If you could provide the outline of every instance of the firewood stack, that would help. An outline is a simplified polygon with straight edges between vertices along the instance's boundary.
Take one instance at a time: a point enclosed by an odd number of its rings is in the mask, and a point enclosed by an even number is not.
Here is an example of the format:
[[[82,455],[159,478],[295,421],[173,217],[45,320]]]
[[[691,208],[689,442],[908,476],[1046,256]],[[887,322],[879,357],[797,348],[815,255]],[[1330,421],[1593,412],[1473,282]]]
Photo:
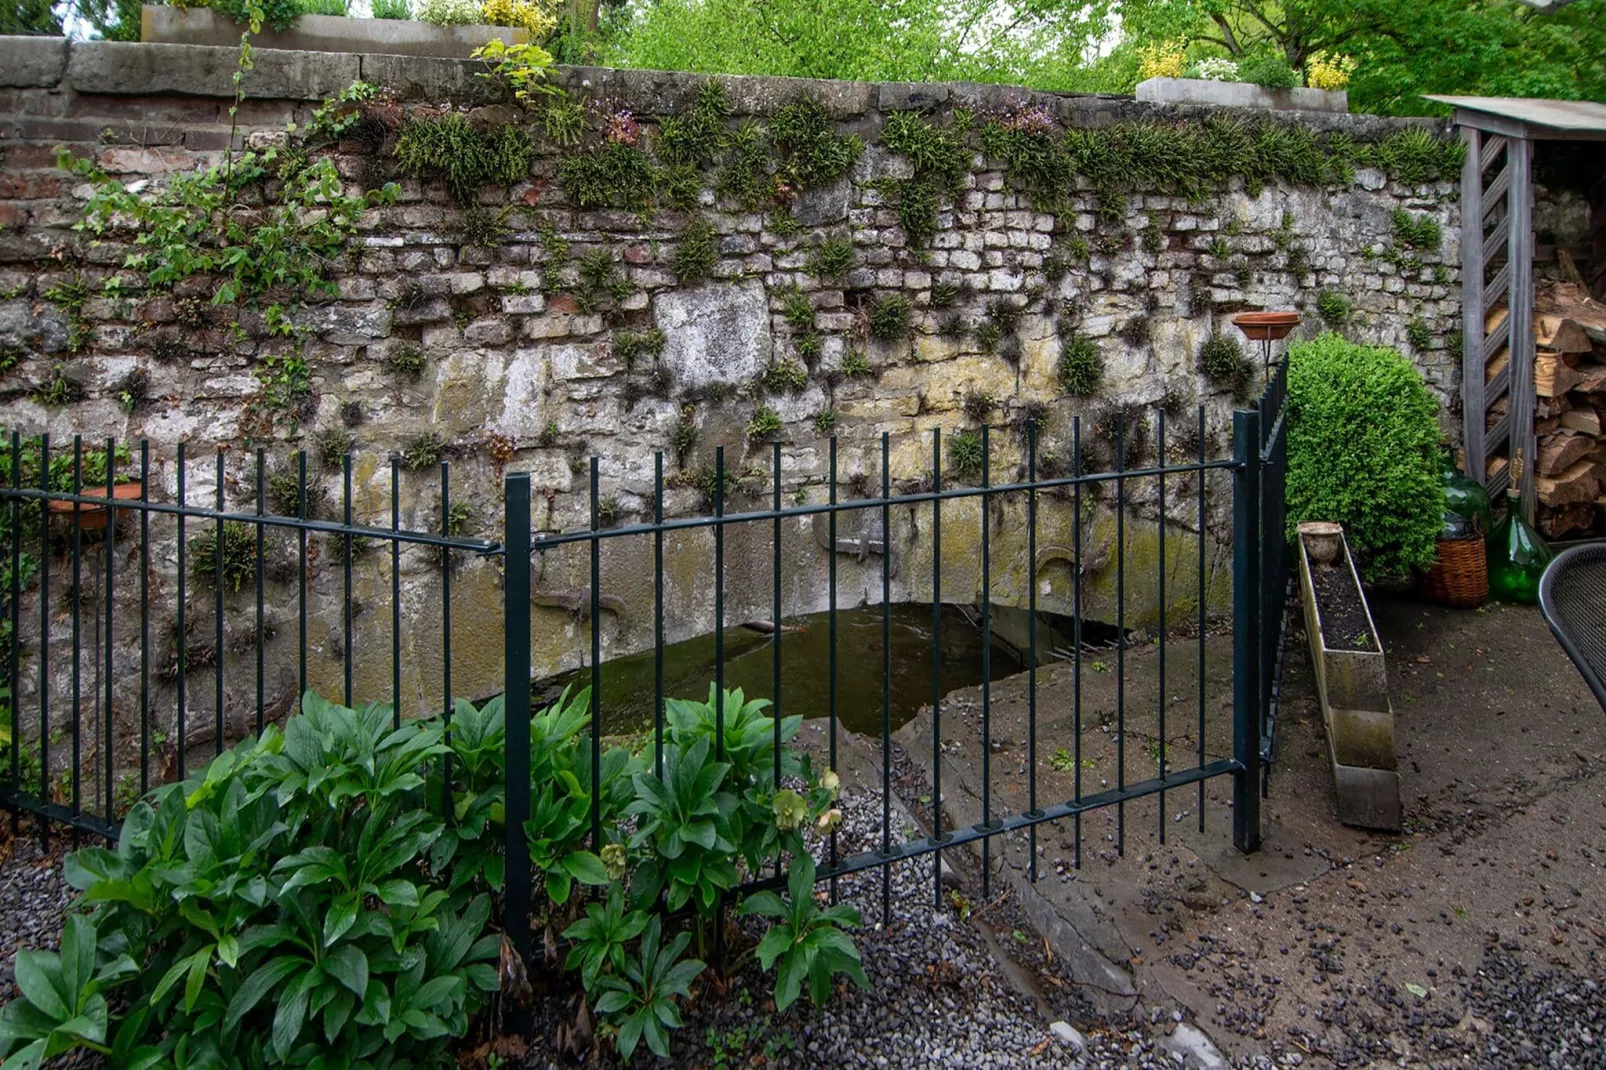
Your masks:
[[[1550,283],[1536,292],[1534,324],[1536,355],[1534,368],[1536,456],[1533,460],[1538,501],[1537,525],[1547,538],[1577,538],[1606,531],[1606,343],[1606,306],[1588,297],[1588,291],[1573,283]],[[1491,314],[1488,329],[1494,330],[1507,313],[1502,307]],[[1490,413],[1491,425],[1503,417],[1506,398]],[[1491,475],[1505,469],[1506,458],[1490,459]],[[1502,365],[1509,357],[1504,350],[1497,359]],[[1491,379],[1501,367],[1492,365]]]

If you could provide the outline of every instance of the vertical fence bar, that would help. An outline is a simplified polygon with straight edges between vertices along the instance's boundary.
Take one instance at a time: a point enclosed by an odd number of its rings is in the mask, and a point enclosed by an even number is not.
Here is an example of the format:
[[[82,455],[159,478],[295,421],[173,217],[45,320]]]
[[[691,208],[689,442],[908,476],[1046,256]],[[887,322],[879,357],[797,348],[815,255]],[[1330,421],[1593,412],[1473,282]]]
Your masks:
[[[1166,729],[1166,657],[1167,635],[1166,610],[1166,469],[1167,462],[1165,410],[1159,407],[1156,411],[1158,470],[1158,677],[1158,722],[1159,748],[1157,756],[1158,775],[1163,785],[1166,772],[1168,739]],[[1163,846],[1166,841],[1166,796],[1163,786],[1158,794],[1159,842]]]
[[[1038,813],[1036,777],[1037,767],[1037,591],[1036,574],[1037,480],[1036,463],[1038,426],[1035,420],[1028,425],[1028,545],[1027,549],[1029,633],[1028,676],[1028,812],[1035,817]],[[1038,880],[1037,826],[1030,825],[1028,846],[1029,880],[1034,883]]]
[[[180,441],[176,451],[178,503],[180,510],[176,516],[177,532],[177,557],[176,656],[177,716],[175,736],[178,781],[182,782],[186,775],[186,744],[187,698],[186,675],[187,648],[186,607],[185,589],[187,540],[185,536],[186,518],[183,510],[186,506],[186,468],[185,443]],[[303,555],[302,576],[305,567]]]
[[[141,796],[149,790],[150,709],[149,664],[149,510],[142,508],[140,514],[140,729],[141,735],[140,784]],[[141,439],[141,503],[148,506],[150,499],[149,443],[147,439]]]
[[[1233,577],[1234,751],[1241,768],[1233,774],[1233,837],[1235,846],[1244,853],[1257,852],[1260,842],[1259,650],[1258,646],[1259,482],[1258,415],[1253,409],[1234,412],[1234,490]]]
[[[104,689],[103,739],[104,815],[109,825],[116,821],[114,801],[114,743],[113,702],[114,652],[115,557],[117,513],[112,504],[115,487],[116,452],[114,440],[109,436],[106,443],[106,471],[107,521],[103,555],[105,574],[105,624],[103,657]],[[20,737],[13,734],[13,750],[20,744]]]
[[[1124,674],[1126,641],[1124,622],[1124,596],[1125,576],[1124,547],[1126,444],[1125,411],[1117,415],[1116,486],[1117,491],[1115,548],[1116,556],[1116,623],[1117,657],[1116,680],[1117,744],[1117,789],[1125,791],[1125,741],[1124,720],[1125,678]],[[1117,855],[1124,857],[1125,806],[1123,800],[1117,803]]]
[[[391,566],[392,591],[391,608],[392,652],[392,687],[393,727],[399,728],[402,718],[400,647],[401,620],[399,563],[401,543],[394,535],[400,530],[399,515],[399,479],[400,463],[398,457],[392,456],[390,466]],[[528,494],[528,474],[524,473],[526,488]]]
[[[781,551],[782,527],[781,445],[778,439],[772,445],[773,493],[772,542],[772,621],[773,625],[772,652],[773,694],[772,726],[773,732],[773,790],[780,791],[781,773],[782,666],[782,555]],[[781,873],[781,857],[777,851],[776,862],[776,874]]]
[[[453,755],[450,749],[453,705],[452,677],[451,579],[454,562],[452,549],[443,545],[440,551],[442,582],[442,682],[443,686],[442,705],[444,728],[443,738],[449,749],[442,755],[443,777],[443,817],[448,826],[455,824],[451,796],[451,788],[453,773]],[[441,534],[447,537],[451,536],[452,520],[450,501],[449,462],[441,461],[440,467],[441,509]]]
[[[882,855],[889,855],[891,847],[890,826],[891,763],[890,744],[891,617],[890,596],[890,558],[891,554],[890,509],[889,433],[883,432],[881,438],[881,492],[880,525],[881,545],[882,652]],[[882,886],[882,925],[890,926],[890,864],[881,866]]]
[[[40,758],[39,799],[44,803],[50,802],[49,780],[50,760],[50,730],[49,721],[50,687],[49,661],[50,647],[50,614],[49,609],[50,577],[49,502],[42,499],[40,503],[40,549],[39,570],[40,610],[39,686],[40,724],[39,734]],[[48,494],[51,490],[50,477],[49,434],[40,435],[40,458],[39,477],[41,490]],[[47,844],[49,823],[41,818],[37,823],[42,845]]]
[[[224,577],[224,524],[220,517],[216,522],[215,531],[213,583],[214,587],[215,640],[214,745],[215,754],[222,754],[224,739],[224,664],[225,659],[223,601]],[[225,510],[224,463],[224,451],[220,446],[216,452],[215,468],[216,481],[215,498],[217,511],[221,514]]]
[[[72,699],[72,744],[70,778],[71,812],[75,819],[81,815],[81,789],[80,780],[82,757],[81,640],[82,572],[82,518],[81,504],[75,501],[72,508],[71,567],[71,617],[72,639],[71,689]],[[82,436],[75,434],[73,448],[72,493],[77,496],[83,494],[82,473]],[[75,825],[72,832],[74,843],[78,842],[78,830]]]
[[[262,520],[265,510],[265,451],[259,447],[255,454],[256,497],[255,510],[257,518],[254,531],[256,554],[254,566],[255,608],[254,644],[256,675],[256,702],[255,725],[256,734],[260,736],[264,728],[265,653],[264,646],[264,568],[265,526]]]
[[[349,452],[342,454],[343,525],[348,529],[341,536],[343,564],[343,581],[344,603],[342,615],[343,624],[344,672],[344,703],[349,709],[353,704],[353,663],[355,659],[353,648],[352,577],[352,539],[350,530],[352,523],[352,459]]]
[[[716,761],[724,761],[724,679],[725,675],[724,654],[724,528],[723,520],[725,468],[724,445],[716,446],[714,505],[716,521],[714,526],[715,544],[715,675],[716,679],[715,738]]]
[[[990,484],[990,442],[989,427],[984,423],[981,429],[982,452],[981,465],[981,484],[983,492],[978,500],[981,508],[981,608],[983,625],[982,634],[982,786],[981,812],[983,827],[990,830],[992,825],[991,808],[991,649],[990,516],[991,496],[986,492]],[[982,895],[985,900],[990,897],[991,858],[991,836],[985,836],[982,841]]]
[[[525,826],[531,810],[530,748],[531,701],[529,679],[531,648],[530,588],[531,582],[531,483],[528,471],[509,474],[504,487],[505,544],[504,619],[504,701],[506,748],[505,816],[504,835],[507,936],[521,963],[528,963],[531,952],[530,927],[531,868]]]
[[[22,792],[20,755],[24,739],[19,713],[21,688],[20,673],[21,624],[20,609],[21,581],[22,500],[18,494],[10,502],[10,571],[7,609],[11,627],[7,664],[6,684],[11,696],[9,724],[12,742],[8,778],[8,796]],[[14,430],[11,435],[11,486],[14,491],[21,491],[21,434]],[[13,837],[20,831],[20,809],[13,807],[11,814],[11,825]]]
[[[829,440],[829,503],[831,508],[828,514],[828,730],[829,768],[835,773],[837,766],[837,558],[838,440],[834,433]],[[829,858],[833,871],[838,863],[838,835],[834,827],[829,835]],[[830,883],[830,897],[833,904],[837,902],[839,893],[839,879],[833,874]]]
[[[600,756],[603,736],[600,722],[602,706],[601,702],[600,579],[600,537],[599,458],[593,455],[590,462],[589,480],[591,537],[589,541],[590,575],[589,590],[591,687],[590,693],[591,749],[590,761],[591,787],[590,817],[592,850],[599,854],[603,845],[601,827],[601,789]]]
[[[664,545],[663,514],[663,452],[658,450],[655,455],[654,532],[654,768],[656,777],[663,777],[664,725],[666,712],[664,689],[664,583],[663,560]]]
[[[1083,642],[1082,599],[1083,575],[1081,506],[1082,500],[1082,458],[1079,416],[1072,416],[1072,429],[1073,513],[1073,554],[1075,565],[1072,575],[1073,597],[1073,655],[1074,799],[1080,805],[1082,793],[1082,651]],[[1079,870],[1082,862],[1082,816],[1079,809],[1074,818],[1074,867]]]
[[[939,496],[933,499],[932,533],[933,545],[932,570],[932,778],[932,834],[934,842],[941,844],[943,839],[942,818],[942,789],[941,715],[942,701],[941,632],[942,605],[941,592],[941,521],[942,503]],[[932,428],[932,473],[934,494],[941,495],[942,486],[941,429]],[[933,884],[935,905],[940,907],[942,896],[942,853],[940,848],[933,852]]]
[[[308,537],[306,529],[303,525],[297,529],[298,543],[298,676],[297,709],[307,689],[307,636],[308,614],[307,600],[309,583],[308,568]],[[297,518],[304,522],[307,518],[307,477],[306,454],[303,449],[297,452]]]
[[[1198,767],[1203,768],[1206,758],[1205,729],[1206,687],[1206,650],[1207,600],[1204,596],[1206,580],[1206,563],[1205,548],[1207,541],[1206,483],[1210,473],[1204,468],[1207,456],[1205,407],[1200,404],[1197,417],[1198,443],[1198,474],[1197,497],[1198,523],[1198,578],[1201,595],[1198,602],[1197,754]],[[1205,816],[1205,782],[1200,780],[1197,787],[1197,828],[1200,833],[1204,832]]]

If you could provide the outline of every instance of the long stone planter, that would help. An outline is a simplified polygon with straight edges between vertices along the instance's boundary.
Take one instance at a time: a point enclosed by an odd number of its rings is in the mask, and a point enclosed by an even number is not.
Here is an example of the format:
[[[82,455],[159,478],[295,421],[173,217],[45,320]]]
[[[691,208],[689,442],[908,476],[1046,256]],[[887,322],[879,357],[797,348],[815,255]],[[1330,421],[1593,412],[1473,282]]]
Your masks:
[[[1351,826],[1397,831],[1401,826],[1402,813],[1393,714],[1388,698],[1385,656],[1345,538],[1338,534],[1339,554],[1331,566],[1313,564],[1309,534],[1301,532],[1298,539],[1303,608],[1334,776],[1339,820]],[[1353,650],[1329,645],[1314,587],[1313,570],[1326,567],[1345,570],[1360,596],[1371,650]]]
[[[528,31],[518,28],[480,25],[444,26],[412,21],[304,15],[285,31],[266,29],[251,40],[254,48],[320,52],[403,55],[463,59],[494,38],[509,44],[528,42]],[[142,7],[142,42],[229,46],[238,46],[242,29],[238,23],[207,8],[180,8],[147,4]]]
[[[1347,92],[1318,90],[1301,87],[1285,89],[1272,89],[1250,83],[1200,79],[1152,78],[1137,84],[1135,92],[1138,101],[1179,104],[1199,104],[1234,107],[1249,107],[1282,110],[1304,110],[1347,113]]]

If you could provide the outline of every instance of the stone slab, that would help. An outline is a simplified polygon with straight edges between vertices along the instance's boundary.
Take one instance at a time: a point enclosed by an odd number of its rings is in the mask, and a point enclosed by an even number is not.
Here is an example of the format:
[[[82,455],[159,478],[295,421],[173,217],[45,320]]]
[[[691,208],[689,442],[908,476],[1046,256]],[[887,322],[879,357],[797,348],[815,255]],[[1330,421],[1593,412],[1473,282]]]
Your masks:
[[[167,93],[230,98],[235,94],[232,79],[238,65],[239,47],[97,41],[73,44],[67,64],[66,81],[78,93],[129,96]],[[317,100],[336,95],[361,76],[360,56],[275,50],[257,53],[247,81],[247,96],[256,99],[285,100]]]
[[[1137,84],[1135,91],[1137,101],[1172,104],[1187,104],[1343,113],[1348,111],[1346,91],[1327,91],[1298,87],[1287,89],[1273,89],[1249,83],[1200,79],[1152,78]]]
[[[251,41],[255,49],[347,53],[386,54],[465,59],[493,38],[508,44],[528,42],[527,29],[483,25],[441,26],[409,20],[367,19],[309,14],[301,16],[291,27],[281,32],[266,28]],[[242,28],[237,22],[209,9],[146,5],[142,7],[141,38],[143,42],[225,46],[237,46]]]
[[[59,82],[67,61],[67,42],[65,38],[56,38],[21,36],[0,36],[0,87],[31,88],[56,86]]]

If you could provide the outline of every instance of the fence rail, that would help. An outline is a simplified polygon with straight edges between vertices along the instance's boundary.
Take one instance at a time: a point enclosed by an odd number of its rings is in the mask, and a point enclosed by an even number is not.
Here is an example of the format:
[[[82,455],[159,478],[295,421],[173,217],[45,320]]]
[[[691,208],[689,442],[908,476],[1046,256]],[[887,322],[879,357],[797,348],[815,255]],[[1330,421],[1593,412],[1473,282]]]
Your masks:
[[[11,435],[0,495],[6,674],[10,752],[0,771],[0,805],[76,831],[115,836],[120,802],[191,770],[197,759],[294,708],[270,695],[271,671],[307,690],[314,599],[339,609],[340,694],[352,704],[358,659],[380,655],[376,644],[355,645],[355,574],[389,582],[389,688],[395,716],[441,715],[449,729],[453,696],[453,560],[500,558],[507,764],[505,827],[507,932],[520,952],[530,954],[531,861],[525,825],[530,816],[534,562],[565,548],[583,552],[589,577],[575,654],[590,684],[591,783],[599,784],[602,741],[632,727],[613,723],[604,700],[604,546],[645,544],[652,557],[652,769],[664,771],[668,618],[676,608],[665,580],[666,540],[698,531],[712,540],[712,686],[725,692],[731,532],[768,533],[775,788],[782,784],[780,726],[790,707],[781,669],[794,648],[783,623],[799,612],[783,543],[807,522],[826,526],[824,572],[827,638],[825,763],[836,769],[847,702],[879,714],[877,843],[851,854],[832,831],[817,875],[824,881],[881,868],[883,911],[890,907],[890,864],[930,856],[933,894],[941,896],[942,851],[976,845],[986,894],[997,837],[1023,834],[1035,881],[1039,825],[1071,820],[1080,865],[1083,815],[1113,808],[1117,851],[1126,852],[1127,804],[1153,798],[1165,842],[1168,799],[1186,792],[1203,831],[1207,782],[1231,778],[1233,843],[1244,852],[1259,848],[1259,802],[1273,746],[1288,569],[1283,527],[1285,374],[1279,368],[1255,408],[1234,413],[1230,453],[1213,450],[1206,414],[1124,413],[1086,438],[1079,418],[1068,429],[1068,457],[1044,450],[1036,423],[1020,429],[1019,471],[994,481],[995,436],[931,433],[928,475],[895,494],[890,437],[882,435],[873,480],[844,480],[838,443],[831,437],[822,472],[804,474],[815,499],[786,503],[782,445],[769,444],[768,507],[730,511],[724,448],[716,450],[708,516],[665,516],[665,457],[655,457],[650,521],[604,524],[600,462],[589,464],[589,522],[581,531],[535,531],[531,474],[515,471],[503,483],[504,544],[460,536],[449,465],[438,464],[438,499],[424,504],[433,521],[404,527],[401,463],[390,460],[389,519],[356,516],[351,456],[339,458],[340,493],[319,510],[317,487],[334,476],[310,474],[305,452],[271,470],[263,450],[195,463],[181,446],[159,489],[149,445],[87,449],[81,438],[54,455],[49,439]],[[920,833],[907,839],[893,819],[892,617],[895,561],[901,593],[930,603],[930,805],[917,807]],[[1039,720],[1041,532],[1048,525],[1067,542],[1073,577],[1068,615],[1073,784],[1070,791],[1043,790],[1037,770],[1046,759]],[[957,823],[944,809],[944,696],[953,684],[943,665],[944,605],[975,603],[980,634],[979,821]],[[1084,544],[1090,519],[1103,515],[1115,527],[1102,568],[1113,574],[1114,773],[1095,791],[1083,790],[1086,579],[1098,548]],[[1022,778],[994,765],[994,592],[998,575],[1024,577],[1026,700],[1024,805],[1003,805],[999,786]],[[841,651],[839,560],[844,517],[860,522],[859,573],[880,601],[880,696],[839,693],[839,657],[865,658],[866,648]],[[1212,755],[1206,745],[1210,549],[1231,540],[1232,709],[1230,742]],[[1157,614],[1148,648],[1160,685],[1154,706],[1129,691],[1128,597],[1133,581],[1155,585]],[[403,692],[403,633],[440,642],[439,706]],[[441,562],[439,602],[404,609],[403,552]],[[778,851],[773,863],[747,873],[732,894],[778,884],[785,876]],[[1128,752],[1128,728],[1140,722],[1157,726],[1158,751],[1147,758]],[[1186,670],[1198,679],[1194,694],[1168,702],[1167,674]],[[174,652],[167,656],[152,627],[170,598]],[[1004,526],[1025,545],[1019,559],[995,560]],[[600,791],[591,792],[590,846],[603,847]],[[1152,536],[1155,557],[1129,561],[1129,538]],[[294,607],[292,635],[275,636],[271,618]],[[1166,586],[1191,570],[1193,604]],[[190,638],[204,629],[211,658],[192,653]],[[1177,736],[1195,738],[1186,758],[1168,749]],[[722,755],[726,739],[721,702],[713,740]],[[253,486],[248,509],[228,490],[245,482]],[[929,556],[929,576],[916,575],[914,548]],[[275,554],[287,546],[294,567],[276,571]],[[970,450],[954,479],[956,440]]]

